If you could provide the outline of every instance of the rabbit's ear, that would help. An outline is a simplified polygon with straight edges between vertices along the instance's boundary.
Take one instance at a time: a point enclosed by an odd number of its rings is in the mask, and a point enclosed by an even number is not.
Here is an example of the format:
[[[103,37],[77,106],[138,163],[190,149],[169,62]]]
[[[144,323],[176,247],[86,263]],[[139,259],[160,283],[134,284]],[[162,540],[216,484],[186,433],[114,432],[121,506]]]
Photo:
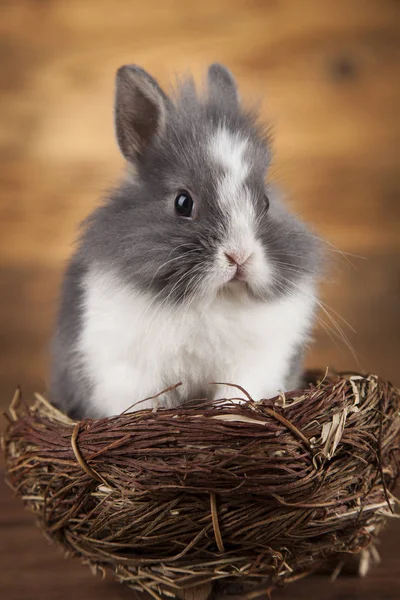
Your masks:
[[[165,128],[168,99],[155,80],[144,70],[134,65],[127,65],[119,68],[116,75],[115,114],[115,126],[117,140],[122,153],[126,159],[132,162],[136,162],[140,160],[146,149]]]
[[[232,105],[237,105],[239,101],[238,93],[236,83],[234,78],[230,71],[224,66],[218,63],[213,63],[208,70],[208,86],[209,98],[212,100],[219,100]]]

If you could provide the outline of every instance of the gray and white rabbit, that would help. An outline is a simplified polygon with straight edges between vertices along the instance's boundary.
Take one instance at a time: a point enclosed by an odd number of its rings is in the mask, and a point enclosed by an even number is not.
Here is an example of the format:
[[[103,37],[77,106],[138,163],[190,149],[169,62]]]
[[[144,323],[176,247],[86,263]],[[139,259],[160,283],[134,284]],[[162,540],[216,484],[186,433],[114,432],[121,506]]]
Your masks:
[[[174,406],[189,398],[243,396],[238,390],[209,382],[229,382],[243,386],[255,400],[300,386],[303,350],[310,334],[317,302],[316,281],[320,259],[320,243],[301,221],[287,212],[279,197],[265,184],[270,162],[270,144],[254,112],[241,108],[234,78],[224,66],[215,63],[208,68],[207,93],[199,95],[190,76],[179,84],[171,100],[148,73],[136,66],[123,66],[116,72],[115,120],[117,140],[129,167],[126,178],[111,196],[87,218],[77,249],[66,271],[54,344],[50,394],[52,400],[73,416],[107,416],[120,413],[136,402],[153,395],[181,380],[184,384],[156,400],[139,403],[133,410],[155,406]]]

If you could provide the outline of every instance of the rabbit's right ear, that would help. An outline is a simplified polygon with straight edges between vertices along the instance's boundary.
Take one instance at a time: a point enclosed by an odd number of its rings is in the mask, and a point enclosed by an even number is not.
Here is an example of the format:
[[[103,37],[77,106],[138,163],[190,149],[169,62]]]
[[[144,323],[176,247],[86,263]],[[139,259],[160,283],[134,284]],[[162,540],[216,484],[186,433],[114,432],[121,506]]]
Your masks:
[[[239,100],[237,88],[235,80],[231,72],[223,65],[219,63],[213,63],[208,70],[208,82],[209,98],[220,101],[227,105],[237,106]]]
[[[135,163],[141,159],[146,149],[165,128],[168,99],[155,80],[142,69],[134,65],[127,65],[119,68],[116,75],[115,118],[116,137],[122,153],[126,159]]]

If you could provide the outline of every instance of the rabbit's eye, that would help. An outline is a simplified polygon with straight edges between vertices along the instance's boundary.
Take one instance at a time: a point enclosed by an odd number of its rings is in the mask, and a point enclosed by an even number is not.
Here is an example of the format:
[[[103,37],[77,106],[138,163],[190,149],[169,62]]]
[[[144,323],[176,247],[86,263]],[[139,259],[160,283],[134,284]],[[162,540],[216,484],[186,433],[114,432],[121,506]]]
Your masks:
[[[194,202],[192,198],[188,192],[182,191],[176,196],[175,201],[175,211],[177,215],[182,217],[189,218],[192,216],[194,206]]]

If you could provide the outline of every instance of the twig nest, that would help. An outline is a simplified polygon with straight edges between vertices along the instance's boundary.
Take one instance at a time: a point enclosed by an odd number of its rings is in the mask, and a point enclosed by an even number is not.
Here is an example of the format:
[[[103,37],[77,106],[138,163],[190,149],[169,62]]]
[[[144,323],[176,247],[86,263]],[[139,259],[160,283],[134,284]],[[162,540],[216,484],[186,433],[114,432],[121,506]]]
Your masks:
[[[203,589],[203,597],[209,593],[211,581],[272,586],[282,584],[318,568],[329,556],[339,553],[359,553],[370,546],[395,505],[392,491],[399,473],[400,401],[398,389],[376,376],[313,374],[309,374],[309,388],[258,402],[192,401],[177,409],[144,410],[109,418],[74,422],[39,396],[31,407],[15,399],[9,413],[10,422],[3,441],[10,483],[26,506],[35,513],[44,532],[97,571],[112,570],[116,579],[158,598],[164,594],[171,597],[190,596],[191,591]]]

